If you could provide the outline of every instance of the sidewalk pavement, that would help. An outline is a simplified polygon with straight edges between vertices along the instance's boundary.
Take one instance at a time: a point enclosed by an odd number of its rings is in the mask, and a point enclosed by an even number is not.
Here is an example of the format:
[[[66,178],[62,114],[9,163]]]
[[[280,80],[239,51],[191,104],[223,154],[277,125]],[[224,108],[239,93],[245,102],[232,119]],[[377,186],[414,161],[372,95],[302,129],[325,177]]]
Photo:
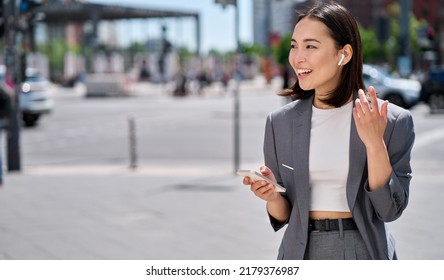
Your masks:
[[[205,260],[275,260],[283,231],[274,232],[269,225],[264,202],[254,197],[247,186],[242,185],[241,179],[226,167],[210,165],[189,167],[178,165],[169,168],[158,166],[142,166],[135,170],[120,166],[36,167],[26,169],[19,173],[8,173],[6,184],[0,190],[0,259],[50,259],[122,260],[126,259]],[[416,187],[430,181],[427,174],[417,174],[412,186],[412,199],[408,208],[401,218],[388,225],[396,240],[399,259],[410,260],[435,260],[444,259],[442,250],[443,240],[439,233],[442,228],[442,221],[434,221],[435,228],[423,217],[437,215],[442,205],[430,200],[430,195],[435,196],[441,193],[439,185],[431,186],[426,190]]]
[[[275,259],[282,232],[275,234],[269,225],[263,202],[252,195],[247,186],[242,185],[241,178],[232,174],[228,169],[222,170],[212,167],[188,168],[177,167],[171,170],[147,166],[134,171],[122,167],[97,166],[48,169],[38,168],[27,169],[19,173],[8,174],[7,184],[0,189],[0,259],[191,259]]]

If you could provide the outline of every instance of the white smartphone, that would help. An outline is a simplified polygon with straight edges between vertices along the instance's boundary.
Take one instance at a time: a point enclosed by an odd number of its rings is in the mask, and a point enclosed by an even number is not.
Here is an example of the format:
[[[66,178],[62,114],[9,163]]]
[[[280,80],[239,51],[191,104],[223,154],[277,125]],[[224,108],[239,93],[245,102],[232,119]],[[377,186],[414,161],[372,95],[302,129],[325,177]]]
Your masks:
[[[244,177],[247,176],[252,180],[255,181],[264,180],[269,183],[273,184],[276,188],[275,190],[278,192],[286,192],[286,189],[280,185],[275,182],[264,176],[260,173],[256,171],[252,170],[237,170],[237,174]]]

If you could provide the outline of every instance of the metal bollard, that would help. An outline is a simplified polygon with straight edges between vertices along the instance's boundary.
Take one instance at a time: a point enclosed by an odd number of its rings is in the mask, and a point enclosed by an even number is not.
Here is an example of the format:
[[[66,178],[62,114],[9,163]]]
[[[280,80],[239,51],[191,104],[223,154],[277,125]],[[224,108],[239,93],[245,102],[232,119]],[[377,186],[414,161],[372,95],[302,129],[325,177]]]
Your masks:
[[[128,117],[129,131],[129,143],[130,163],[130,169],[134,169],[137,168],[137,150],[136,131],[136,127],[135,120],[133,116]]]

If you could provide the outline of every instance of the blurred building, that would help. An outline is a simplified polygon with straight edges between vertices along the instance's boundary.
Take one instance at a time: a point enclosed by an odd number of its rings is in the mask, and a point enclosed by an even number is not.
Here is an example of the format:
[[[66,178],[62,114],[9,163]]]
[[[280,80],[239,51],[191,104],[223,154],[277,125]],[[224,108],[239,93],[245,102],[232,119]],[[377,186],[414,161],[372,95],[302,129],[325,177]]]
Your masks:
[[[253,0],[253,39],[254,43],[267,47],[271,45],[273,40],[292,32],[298,11],[302,11],[316,3],[323,0]],[[429,24],[426,29],[418,31],[418,40],[423,47],[424,51],[423,56],[427,58],[434,63],[444,64],[444,0],[410,0],[411,10],[416,18],[426,20]],[[350,0],[335,0],[340,4],[349,9],[356,19],[363,27],[368,28],[373,27],[379,36],[387,36],[388,25],[387,8],[394,3],[401,3],[401,0],[366,0],[362,1]]]
[[[55,70],[51,69],[51,78],[60,82],[69,81],[86,72],[112,72],[130,70],[125,66],[134,64],[133,58],[129,56],[130,62],[125,61],[128,55],[115,53],[116,49],[121,52],[123,48],[119,43],[119,34],[117,26],[119,20],[140,20],[188,18],[194,19],[196,31],[196,53],[200,53],[200,25],[199,14],[194,11],[153,9],[146,7],[132,7],[120,5],[110,5],[93,3],[89,1],[69,0],[49,0],[35,11],[42,15],[39,25],[39,32],[40,42],[48,43],[51,48],[57,42],[65,42],[68,49],[65,54],[65,59],[63,67]],[[164,43],[162,50],[157,55],[159,75],[163,77],[163,69],[168,67],[167,50]],[[163,36],[161,42],[165,42]]]
[[[275,39],[283,36],[289,33],[292,33],[298,12],[304,10],[314,4],[317,0],[253,0],[253,40],[255,44],[258,44],[266,47]],[[362,25],[367,28],[374,24],[376,16],[384,9],[386,0],[369,0],[365,1],[341,0],[336,1],[348,8]]]
[[[281,37],[293,31],[295,16],[295,4],[305,1],[299,0],[279,0],[275,1],[269,0],[253,0],[253,43],[266,47],[270,44],[274,37]]]

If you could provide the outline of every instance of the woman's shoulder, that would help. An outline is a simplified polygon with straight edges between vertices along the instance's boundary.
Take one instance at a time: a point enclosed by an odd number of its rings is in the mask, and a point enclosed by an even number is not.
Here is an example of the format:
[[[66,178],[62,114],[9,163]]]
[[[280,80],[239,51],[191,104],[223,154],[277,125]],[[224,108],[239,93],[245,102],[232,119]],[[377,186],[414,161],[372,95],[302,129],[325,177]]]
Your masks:
[[[397,118],[401,116],[402,116],[406,117],[411,116],[411,112],[408,110],[399,106],[389,102],[388,107],[388,116],[391,116]],[[381,106],[384,101],[385,100],[379,100],[378,98],[378,103],[379,107]]]
[[[410,111],[397,105],[390,103],[388,104],[387,113],[387,119],[388,123],[401,123],[399,122],[413,124],[413,119],[412,115]],[[380,107],[383,101],[384,100],[378,100],[379,106]]]
[[[311,99],[297,99],[299,100],[292,101],[276,109],[270,113],[270,116],[274,118],[282,118],[290,116],[295,116],[300,115],[307,111],[307,109],[311,109]]]

